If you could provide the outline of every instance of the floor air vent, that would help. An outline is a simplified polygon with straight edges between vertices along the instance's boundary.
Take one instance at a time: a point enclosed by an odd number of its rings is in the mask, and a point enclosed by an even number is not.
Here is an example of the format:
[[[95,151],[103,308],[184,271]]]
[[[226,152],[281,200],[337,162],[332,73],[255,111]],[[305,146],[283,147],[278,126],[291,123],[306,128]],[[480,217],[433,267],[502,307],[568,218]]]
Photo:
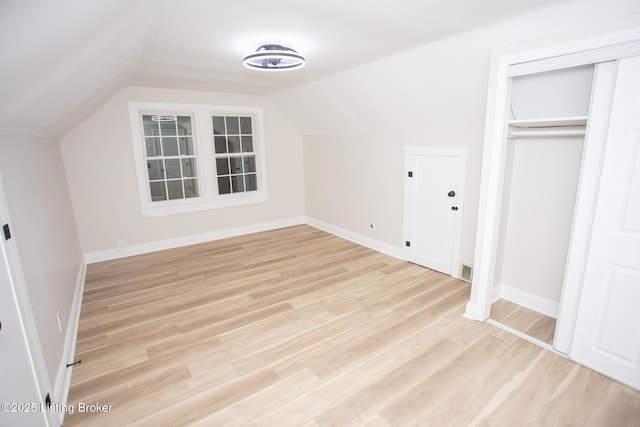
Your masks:
[[[467,282],[471,283],[472,279],[473,268],[472,267],[468,265],[462,264],[461,267],[460,279]]]

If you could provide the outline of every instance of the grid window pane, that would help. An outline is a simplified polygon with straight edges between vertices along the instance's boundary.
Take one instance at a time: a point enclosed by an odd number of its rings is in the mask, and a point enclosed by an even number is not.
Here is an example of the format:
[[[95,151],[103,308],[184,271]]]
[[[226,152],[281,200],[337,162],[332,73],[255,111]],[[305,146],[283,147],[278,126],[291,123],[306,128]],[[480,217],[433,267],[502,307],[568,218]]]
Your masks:
[[[247,174],[249,175],[245,175],[245,179],[246,191],[257,191],[257,178],[256,174]]]
[[[197,176],[196,169],[196,159],[194,158],[189,158],[185,159],[181,159],[182,167],[182,176],[185,177],[195,177]]]
[[[237,135],[240,133],[239,118],[237,117],[226,117],[227,134],[230,135]]]
[[[252,128],[251,117],[240,117],[240,125],[241,133],[244,134],[252,134]]]
[[[197,179],[186,179],[188,180],[184,180],[184,184],[185,198],[189,198],[198,197],[199,192],[198,191],[198,184]]]
[[[219,177],[218,180],[218,188],[219,194],[227,194],[231,193],[231,189],[230,178],[227,176],[223,177]]]
[[[218,176],[223,175],[228,175],[229,173],[229,168],[228,159],[229,158],[225,157],[224,158],[220,158],[216,159],[216,164],[217,174]]]
[[[243,136],[241,137],[242,143],[242,151],[245,152],[253,152],[253,140],[252,136]]]
[[[162,160],[148,160],[147,162],[148,170],[148,174],[149,180],[155,180],[164,179],[164,168]]]
[[[229,158],[230,166],[230,173],[233,174],[240,174],[243,172],[242,163],[242,158],[240,157],[231,157]]]
[[[248,191],[257,191],[256,155],[254,153],[253,128],[253,119],[249,116],[212,116],[214,131],[214,146],[216,161],[216,170],[219,180],[219,194],[225,194]],[[248,155],[230,155],[234,153],[245,153]]]
[[[147,157],[156,157],[162,155],[161,151],[161,147],[160,138],[154,137],[145,137],[145,142]]]
[[[224,117],[217,116],[213,116],[212,119],[213,128],[214,132],[214,135],[224,135],[226,134]]]
[[[192,116],[175,116],[167,114],[142,115],[142,121],[144,133],[144,140],[150,192],[152,201],[156,201],[182,199],[186,197],[199,197],[199,190],[195,152],[195,146],[193,138]]]
[[[224,136],[215,136],[214,139],[215,152],[218,154],[227,152],[226,141],[226,137]]]
[[[173,180],[171,181],[167,181],[168,198],[169,200],[180,199],[184,198],[183,190],[182,185],[182,180]]]
[[[228,139],[228,148],[230,153],[236,153],[241,152],[240,145],[240,137],[238,136],[229,136]]]
[[[245,156],[244,158],[243,156],[244,166],[244,171],[245,173],[256,172],[255,156]]]
[[[231,176],[232,184],[232,189],[234,193],[240,192],[244,192],[244,176],[242,175],[233,175],[235,176]]]
[[[180,166],[180,159],[165,159],[165,172],[167,179],[174,179],[182,177]]]
[[[179,145],[180,155],[193,155],[195,154],[193,146],[193,139],[190,137],[180,137],[178,140]]]
[[[162,136],[173,136],[177,135],[176,126],[176,118],[173,118],[175,119],[170,121],[164,120],[159,122],[160,124],[160,131]]]
[[[164,181],[159,182],[150,182],[149,187],[150,185],[150,189],[151,197],[152,201],[163,201],[167,199],[165,185]]]
[[[191,118],[188,116],[178,116],[177,119],[177,125],[178,135],[192,135],[191,122]]]
[[[170,138],[163,137],[162,139],[162,143],[163,155],[166,156],[177,156],[178,154],[178,147],[177,138],[173,137],[168,137]]]
[[[153,120],[151,115],[143,115],[142,122],[143,121],[144,136],[159,136],[159,123]]]

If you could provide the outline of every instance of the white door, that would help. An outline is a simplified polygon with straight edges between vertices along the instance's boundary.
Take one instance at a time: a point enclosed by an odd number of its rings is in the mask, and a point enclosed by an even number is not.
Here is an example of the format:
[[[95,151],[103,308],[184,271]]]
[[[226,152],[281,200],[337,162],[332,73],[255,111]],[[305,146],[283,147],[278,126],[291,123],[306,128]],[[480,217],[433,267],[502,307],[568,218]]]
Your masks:
[[[634,388],[640,389],[640,78],[640,56],[619,61],[618,70],[603,161],[592,231],[570,357],[576,361]]]
[[[1,229],[0,234],[0,385],[0,402],[3,406],[0,410],[0,426],[47,426],[47,415],[43,410],[44,397],[40,389],[33,359],[31,353],[16,291],[16,283],[18,279],[14,266],[13,241],[5,239],[5,232]],[[0,179],[0,227],[10,223]]]
[[[405,206],[406,219],[405,243],[407,250],[407,260],[455,277],[458,276],[459,243],[462,211],[464,168],[465,160],[463,156],[409,154],[407,160],[407,186]]]

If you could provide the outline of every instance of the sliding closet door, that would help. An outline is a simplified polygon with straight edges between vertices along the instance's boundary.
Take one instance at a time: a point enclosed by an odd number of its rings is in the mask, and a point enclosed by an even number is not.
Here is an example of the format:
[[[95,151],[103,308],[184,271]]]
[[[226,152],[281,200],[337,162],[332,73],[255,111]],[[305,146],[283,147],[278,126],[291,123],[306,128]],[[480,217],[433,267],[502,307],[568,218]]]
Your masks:
[[[618,72],[614,92],[605,151],[591,235],[584,273],[584,278],[570,357],[576,361],[640,390],[640,311],[637,306],[640,301],[640,79],[640,56],[619,61]]]

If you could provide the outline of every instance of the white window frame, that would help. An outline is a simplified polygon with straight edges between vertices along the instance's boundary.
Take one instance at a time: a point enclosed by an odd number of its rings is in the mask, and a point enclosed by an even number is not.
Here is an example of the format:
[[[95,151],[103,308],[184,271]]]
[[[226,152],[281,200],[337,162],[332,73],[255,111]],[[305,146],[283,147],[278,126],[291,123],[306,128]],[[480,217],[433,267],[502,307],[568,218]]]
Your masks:
[[[142,214],[148,217],[155,217],[261,203],[267,201],[267,186],[263,123],[263,109],[259,107],[149,102],[130,101],[128,104],[132,143]],[[179,115],[190,115],[193,119],[192,127],[193,141],[196,157],[199,197],[152,202],[150,193],[145,151],[144,131],[142,121],[142,114]],[[256,157],[257,191],[234,193],[219,195],[218,189],[214,147],[212,116],[224,116],[247,115],[252,117],[254,150]]]

